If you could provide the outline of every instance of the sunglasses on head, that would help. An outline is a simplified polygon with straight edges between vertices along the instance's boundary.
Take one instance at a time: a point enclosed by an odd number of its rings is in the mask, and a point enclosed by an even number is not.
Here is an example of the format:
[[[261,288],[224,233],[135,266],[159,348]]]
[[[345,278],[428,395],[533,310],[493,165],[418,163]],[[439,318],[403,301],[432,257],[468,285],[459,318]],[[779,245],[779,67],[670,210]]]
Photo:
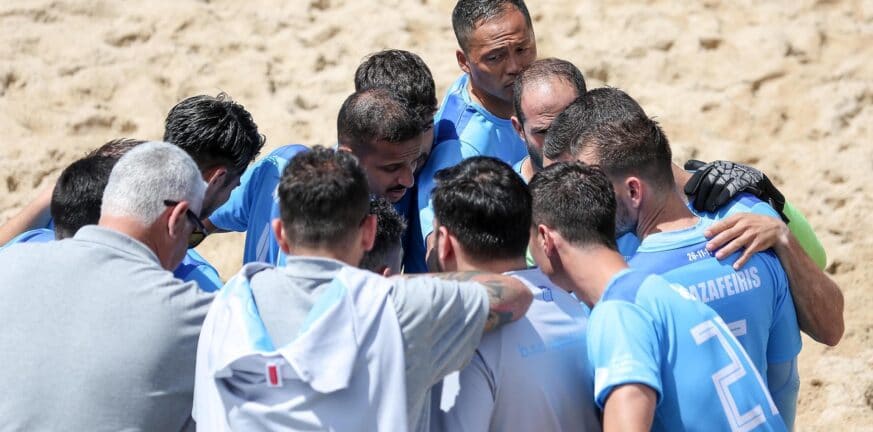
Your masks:
[[[208,234],[208,232],[198,216],[189,208],[186,211],[186,215],[195,228],[189,236],[188,241],[188,248],[194,248],[200,244],[205,239]],[[166,206],[171,207],[178,205],[179,201],[165,200],[164,203]]]

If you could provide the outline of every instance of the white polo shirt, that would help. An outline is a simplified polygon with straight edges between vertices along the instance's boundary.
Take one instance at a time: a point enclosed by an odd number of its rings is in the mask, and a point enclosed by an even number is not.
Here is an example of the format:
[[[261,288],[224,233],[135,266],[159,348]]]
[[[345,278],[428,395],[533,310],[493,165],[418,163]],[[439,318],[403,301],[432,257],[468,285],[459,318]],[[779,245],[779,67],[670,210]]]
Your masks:
[[[508,273],[526,284],[534,294],[534,300],[525,317],[496,331],[485,335],[470,364],[458,374],[449,375],[443,382],[441,410],[435,416],[433,430],[458,431],[600,431],[601,427],[593,401],[593,383],[586,352],[586,330],[589,310],[569,293],[553,285],[538,268]]]

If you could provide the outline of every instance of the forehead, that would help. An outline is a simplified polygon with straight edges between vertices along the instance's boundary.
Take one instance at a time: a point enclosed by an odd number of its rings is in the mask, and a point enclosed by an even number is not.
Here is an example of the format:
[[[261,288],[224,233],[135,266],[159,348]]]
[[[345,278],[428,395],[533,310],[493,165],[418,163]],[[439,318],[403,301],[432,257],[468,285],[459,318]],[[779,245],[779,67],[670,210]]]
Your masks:
[[[417,159],[420,153],[421,147],[421,140],[417,135],[415,138],[405,141],[396,143],[378,140],[369,144],[366,153],[361,159],[362,161],[367,160],[377,163],[386,163],[410,161]]]
[[[532,118],[539,114],[547,114],[553,117],[561,112],[578,97],[575,87],[564,79],[554,77],[534,81],[525,86],[521,99],[521,108],[524,113],[526,118]]]
[[[488,19],[477,22],[470,36],[469,45],[470,49],[484,49],[489,48],[495,45],[512,42],[519,42],[527,39],[530,33],[530,30],[522,13],[512,5],[507,5],[501,13]]]

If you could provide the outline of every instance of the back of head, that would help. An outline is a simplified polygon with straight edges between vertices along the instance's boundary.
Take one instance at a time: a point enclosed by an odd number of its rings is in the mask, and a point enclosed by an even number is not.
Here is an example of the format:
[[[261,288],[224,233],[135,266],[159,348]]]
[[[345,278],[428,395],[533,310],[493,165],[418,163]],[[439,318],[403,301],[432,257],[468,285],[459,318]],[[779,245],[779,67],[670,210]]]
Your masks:
[[[438,103],[436,97],[435,83],[429,68],[419,56],[409,51],[392,49],[378,52],[367,57],[355,71],[355,91],[381,87],[389,89],[408,102],[414,111],[420,116],[422,130],[432,127],[433,119]]]
[[[557,231],[565,239],[576,246],[583,247],[592,245],[605,246],[616,250],[615,235],[615,223],[616,201],[611,182],[598,167],[585,165],[579,162],[562,162],[551,165],[535,175],[530,184],[532,199],[532,221],[534,225],[544,225]]]
[[[307,247],[327,247],[331,249],[345,246],[347,242],[360,227],[362,222],[369,213],[369,192],[367,180],[355,157],[347,152],[316,146],[309,151],[298,154],[284,169],[278,188],[281,220],[290,242]]]
[[[411,140],[419,136],[421,132],[421,121],[419,116],[406,101],[391,90],[379,87],[357,91],[346,99],[340,110],[337,121],[337,132],[339,144],[348,147],[356,154],[367,151],[372,143],[379,141],[394,143],[399,143]]]
[[[515,112],[520,122],[524,124],[525,120],[522,108],[522,99],[525,86],[537,83],[556,79],[564,82],[575,88],[577,97],[584,95],[587,89],[584,77],[581,71],[574,65],[567,61],[555,58],[540,59],[535,61],[521,72],[515,79],[514,84],[513,100]]]
[[[264,143],[264,138],[259,133],[250,113],[241,105],[232,101],[224,92],[215,97],[203,95],[187,98],[173,107],[167,116],[165,126],[164,141],[177,145],[188,153],[203,170],[222,165],[227,166],[233,171],[241,173],[260,151]]]
[[[109,141],[98,148],[87,154],[87,157],[94,156],[100,156],[112,158],[116,160],[120,158],[130,150],[135,147],[146,142],[142,140],[123,138]]]
[[[464,52],[468,52],[470,38],[475,29],[483,23],[500,16],[507,11],[507,8],[513,8],[521,12],[525,19],[528,28],[532,31],[533,27],[529,12],[523,0],[459,0],[454,7],[452,15],[452,23],[454,32],[458,43],[460,47]]]
[[[63,170],[55,185],[51,198],[50,211],[54,222],[56,239],[71,238],[82,226],[99,223],[103,193],[109,179],[111,171],[117,160],[116,158],[103,156],[88,156],[74,162]]]
[[[377,219],[377,226],[375,240],[372,249],[364,254],[360,267],[381,274],[385,267],[391,268],[393,274],[399,273],[400,269],[401,248],[402,236],[406,228],[406,223],[403,217],[399,215],[392,204],[386,198],[378,197],[370,200],[370,213],[375,215]]]
[[[467,254],[477,260],[523,258],[528,244],[531,215],[531,196],[521,177],[507,164],[495,158],[483,157],[472,157],[457,165],[437,172],[435,177],[437,184],[432,193],[432,197],[435,219],[458,239]]]
[[[101,214],[132,218],[146,226],[152,225],[166,209],[165,201],[187,201],[191,209],[196,213],[200,210],[206,188],[198,168],[192,158],[177,146],[161,142],[148,142],[133,148],[120,158],[112,170],[104,192]]]
[[[662,190],[670,190],[674,184],[672,172],[672,156],[667,137],[657,123],[648,117],[638,103],[621,90],[613,88],[599,88],[588,92],[578,99],[554,120],[547,135],[543,154],[550,159],[565,157],[577,158],[581,153],[592,154],[607,175],[614,176],[637,175]]]

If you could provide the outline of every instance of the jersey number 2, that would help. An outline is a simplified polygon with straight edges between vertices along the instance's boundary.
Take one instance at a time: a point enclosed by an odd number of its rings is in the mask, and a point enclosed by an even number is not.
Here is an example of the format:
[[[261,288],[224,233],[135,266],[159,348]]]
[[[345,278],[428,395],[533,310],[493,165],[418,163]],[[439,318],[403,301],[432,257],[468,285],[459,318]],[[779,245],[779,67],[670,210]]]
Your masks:
[[[716,390],[732,431],[737,432],[749,431],[766,422],[766,417],[761,406],[757,405],[747,412],[740,413],[736,403],[729,389],[730,385],[739,380],[747,374],[747,370],[740,361],[739,355],[743,355],[748,365],[752,364],[745,351],[740,348],[740,353],[730,345],[729,339],[731,332],[721,318],[716,318],[699,324],[691,329],[691,333],[696,343],[700,345],[712,338],[716,338],[732,362],[712,375]],[[752,368],[752,372],[761,388],[761,392],[766,395],[772,414],[777,416],[778,410],[768,391],[760,374],[756,369]]]

